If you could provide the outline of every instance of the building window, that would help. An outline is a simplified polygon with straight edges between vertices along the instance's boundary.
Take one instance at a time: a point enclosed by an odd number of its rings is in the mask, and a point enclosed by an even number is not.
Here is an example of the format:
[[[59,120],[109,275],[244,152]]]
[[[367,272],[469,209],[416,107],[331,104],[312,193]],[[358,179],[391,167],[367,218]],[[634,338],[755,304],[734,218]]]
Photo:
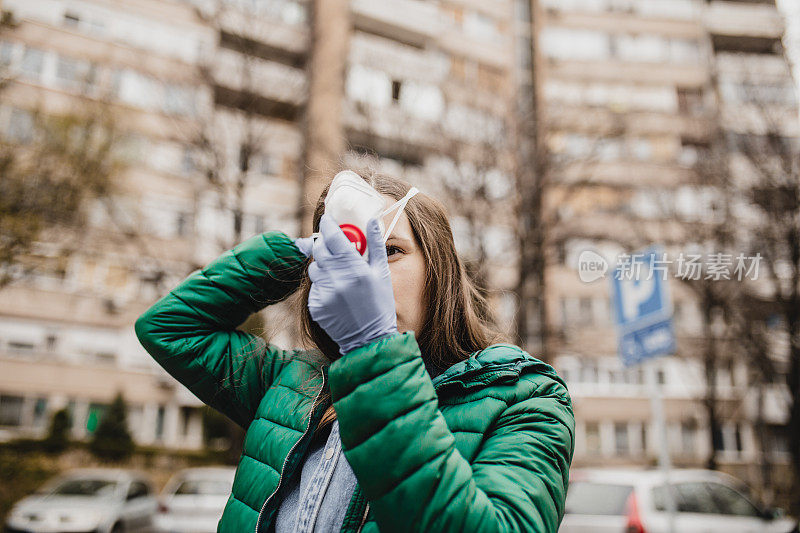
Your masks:
[[[647,421],[643,421],[641,424],[641,429],[640,436],[641,440],[640,444],[640,448],[643,455],[646,455],[648,447],[647,445],[648,443],[647,438],[648,428]]]
[[[704,97],[702,89],[698,88],[677,88],[679,112],[692,116],[703,114],[705,108],[704,103]]]
[[[0,41],[0,65],[7,67],[11,65],[13,60],[14,44],[10,42],[6,41]]]
[[[546,55],[551,58],[566,60],[598,60],[607,59],[610,55],[610,36],[606,33],[599,31],[552,27],[543,30],[541,37],[542,47]]]
[[[162,440],[164,436],[165,409],[165,406],[159,405],[157,412],[155,432],[155,436],[156,440]]]
[[[80,18],[77,14],[70,12],[64,12],[64,25],[72,27],[77,27],[80,23]]]
[[[739,424],[735,424],[733,432],[734,436],[734,442],[735,450],[740,453],[743,451],[743,442],[742,437],[741,428]]]
[[[618,455],[628,455],[630,452],[629,441],[628,426],[627,422],[614,422],[614,431],[615,453]]]
[[[163,108],[165,112],[170,113],[184,115],[191,115],[194,111],[194,107],[193,96],[191,91],[186,88],[174,85],[167,84],[165,87],[165,96]]]
[[[696,451],[697,425],[693,419],[689,421],[683,421],[681,424],[681,434],[682,450],[685,455],[694,455]]]
[[[39,79],[43,70],[45,57],[45,53],[41,50],[33,48],[26,48],[23,55],[21,66],[21,70],[24,75],[32,79]]]
[[[190,174],[194,173],[197,169],[195,158],[195,153],[193,147],[184,147],[181,162],[181,170],[183,174]]]
[[[56,72],[56,75],[59,80],[67,82],[75,82],[79,81],[79,62],[70,58],[62,56],[58,56]]]
[[[587,454],[592,455],[599,455],[601,451],[601,444],[599,423],[595,422],[586,422],[585,426],[586,450]]]
[[[191,222],[192,218],[190,214],[182,212],[178,212],[176,216],[176,223],[175,228],[176,236],[181,237],[185,237],[191,235]]]
[[[96,34],[104,34],[106,27],[104,22],[96,19],[89,22],[89,32]]]
[[[8,341],[7,348],[10,353],[17,354],[29,354],[33,352],[35,348],[35,344],[31,342],[23,341],[12,341]]]
[[[33,414],[33,423],[34,427],[41,427],[46,426],[47,422],[47,409],[48,401],[46,397],[40,397],[35,399]]]
[[[571,313],[570,306],[571,299],[564,297],[560,297],[561,319],[562,329],[566,329],[571,326]]]
[[[160,84],[155,80],[149,77],[130,70],[124,70],[119,75],[115,74],[112,83],[112,91],[117,94],[119,99],[124,103],[145,109],[156,109],[160,107],[159,96],[161,92]]]
[[[57,335],[53,334],[47,334],[45,341],[46,350],[51,352],[55,350],[57,345],[58,339]]]
[[[182,406],[180,410],[181,416],[181,433],[185,438],[189,433],[191,419],[191,415],[193,410],[191,407],[186,406]]]
[[[397,103],[400,99],[400,97],[402,82],[397,80],[392,80],[391,86],[392,96],[392,101]]]
[[[597,383],[599,380],[599,372],[597,364],[595,361],[583,361],[581,365],[580,376],[580,381],[584,383]]]
[[[440,119],[444,111],[445,105],[444,99],[441,91],[437,86],[416,82],[407,82],[402,84],[402,89],[397,87],[397,95],[404,110],[418,118],[431,121]]]
[[[274,175],[278,175],[280,172],[280,160],[278,157],[268,154],[262,154],[258,159],[258,163],[257,167],[260,174],[267,176]]]
[[[582,325],[590,325],[594,323],[593,316],[593,312],[592,299],[587,297],[581,297],[579,300],[579,323]]]
[[[370,105],[377,107],[383,107],[390,103],[390,97],[392,93],[392,83],[386,73],[358,65],[354,65],[349,68],[346,83],[346,94],[355,101]]]
[[[20,396],[4,395],[0,395],[0,426],[12,426],[17,427],[22,424],[22,417],[24,398]]]
[[[781,426],[771,425],[766,427],[766,447],[771,455],[781,455],[789,453],[790,448],[788,435],[787,426]]]
[[[630,152],[635,159],[641,161],[646,161],[652,159],[653,155],[652,144],[648,139],[634,139],[631,143],[630,148]]]
[[[116,354],[112,352],[98,352],[94,354],[94,360],[97,364],[104,365],[116,365]]]
[[[263,233],[266,229],[265,217],[262,215],[253,215],[253,220],[254,234],[259,234]]]

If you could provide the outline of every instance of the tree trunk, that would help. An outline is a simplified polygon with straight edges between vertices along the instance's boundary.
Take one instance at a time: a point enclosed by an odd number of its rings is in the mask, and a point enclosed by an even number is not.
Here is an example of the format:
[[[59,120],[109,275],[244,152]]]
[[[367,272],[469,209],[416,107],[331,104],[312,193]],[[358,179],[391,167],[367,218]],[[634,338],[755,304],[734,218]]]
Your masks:
[[[761,497],[762,501],[765,505],[771,505],[774,501],[775,494],[772,482],[771,469],[771,464],[769,454],[769,446],[764,415],[764,385],[763,380],[758,386],[757,412],[755,424],[758,437],[760,452],[761,485],[763,489]]]
[[[713,329],[714,312],[715,306],[711,299],[710,288],[705,288],[704,293],[704,307],[703,311],[705,344],[704,357],[705,394],[703,402],[708,422],[709,433],[711,448],[706,463],[707,469],[716,470],[718,466],[717,459],[717,452],[722,443],[718,441],[721,437],[717,406],[717,350],[716,339]]]
[[[540,96],[541,90],[542,60],[538,44],[541,15],[539,0],[530,0],[531,56],[530,70],[531,93],[529,97],[530,112],[522,127],[521,135],[530,148],[520,154],[521,167],[518,171],[518,189],[520,196],[518,219],[519,274],[516,290],[518,301],[518,311],[516,323],[517,336],[521,345],[534,352],[536,356],[546,361],[550,358],[548,342],[548,323],[545,294],[546,270],[545,220],[543,200],[549,155],[545,145],[546,121]],[[536,316],[536,331],[531,331],[531,319]]]
[[[787,378],[787,382],[790,392],[789,422],[788,427],[790,453],[792,465],[793,481],[793,498],[791,511],[796,514],[800,511],[800,311],[794,303],[798,300],[794,298],[788,313],[787,325],[790,338],[790,353],[789,370]]]
[[[344,97],[344,77],[351,26],[349,14],[349,2],[345,0],[314,0],[311,12],[311,33],[312,39],[308,64],[308,97],[304,125],[303,179],[301,190],[300,208],[301,230],[303,235],[311,234],[313,210],[326,182],[332,175],[345,149],[345,141],[341,118],[341,108]]]

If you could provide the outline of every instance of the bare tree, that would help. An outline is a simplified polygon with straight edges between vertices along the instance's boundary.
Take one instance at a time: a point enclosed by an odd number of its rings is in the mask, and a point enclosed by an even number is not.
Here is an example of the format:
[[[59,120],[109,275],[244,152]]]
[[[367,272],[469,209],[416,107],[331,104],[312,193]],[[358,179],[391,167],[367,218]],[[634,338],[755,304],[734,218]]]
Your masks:
[[[192,163],[203,179],[199,194],[211,193],[219,213],[228,220],[218,236],[218,246],[222,249],[228,248],[242,240],[247,212],[247,197],[258,174],[278,170],[270,167],[270,146],[281,133],[276,131],[272,123],[285,124],[298,122],[305,93],[304,54],[276,50],[258,39],[264,13],[247,13],[252,6],[237,5],[221,0],[216,0],[197,10],[198,15],[210,25],[220,42],[213,54],[206,57],[198,69],[199,84],[210,89],[212,102],[201,116],[197,127],[185,139],[192,151]]]
[[[762,266],[771,299],[776,305],[775,310],[781,321],[789,341],[786,357],[785,379],[790,393],[789,420],[787,429],[795,484],[794,495],[800,495],[800,143],[796,137],[789,137],[778,119],[762,108],[763,130],[760,134],[730,136],[731,148],[745,161],[753,180],[742,188],[749,212],[756,215],[756,223],[748,243],[763,256]],[[793,505],[800,510],[800,499],[795,498]]]
[[[30,260],[38,244],[44,240],[58,247],[54,255],[63,259],[76,249],[89,222],[87,212],[93,201],[109,198],[114,190],[114,182],[123,167],[118,154],[120,135],[112,114],[103,106],[88,106],[66,115],[47,115],[40,111],[27,112],[19,111],[12,129],[12,136],[0,142],[0,285],[7,283],[34,267]]]

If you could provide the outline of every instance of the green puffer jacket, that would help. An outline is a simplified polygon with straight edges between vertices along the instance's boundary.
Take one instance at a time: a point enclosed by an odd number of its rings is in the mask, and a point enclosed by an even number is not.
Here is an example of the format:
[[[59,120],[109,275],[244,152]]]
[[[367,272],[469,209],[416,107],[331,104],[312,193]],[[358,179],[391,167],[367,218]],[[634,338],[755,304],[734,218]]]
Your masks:
[[[438,532],[463,531],[556,532],[563,513],[574,440],[574,419],[567,388],[552,368],[512,345],[495,344],[430,380],[413,333],[395,334],[354,350],[327,367],[315,352],[279,349],[236,329],[249,315],[295,291],[305,259],[286,235],[273,231],[248,240],[189,277],[137,319],[136,332],[144,347],[168,372],[204,401],[248,430],[232,490],[217,530],[226,533],[266,532],[271,529],[286,481],[302,465],[313,430],[327,406],[319,400],[322,389],[328,388],[339,420],[343,450],[360,484],[348,508],[342,532],[411,531]]]

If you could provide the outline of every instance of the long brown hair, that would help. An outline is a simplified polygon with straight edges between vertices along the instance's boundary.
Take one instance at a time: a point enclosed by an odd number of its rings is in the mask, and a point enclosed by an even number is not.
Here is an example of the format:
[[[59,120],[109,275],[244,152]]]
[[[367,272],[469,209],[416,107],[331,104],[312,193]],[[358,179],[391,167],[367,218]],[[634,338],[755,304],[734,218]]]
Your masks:
[[[419,192],[407,204],[405,209],[417,246],[423,255],[425,267],[425,285],[423,293],[425,315],[421,331],[415,332],[422,356],[428,366],[441,371],[500,340],[500,336],[492,326],[493,322],[488,304],[467,274],[466,270],[456,251],[453,235],[444,206],[436,200]],[[311,317],[307,304],[311,284],[305,272],[300,285],[301,334],[316,346],[331,363],[340,357],[338,346]],[[398,200],[409,191],[410,185],[401,179],[378,173],[358,174],[378,192]],[[318,232],[320,219],[324,211],[324,200],[329,188],[329,183],[322,192],[313,214],[313,229]],[[335,419],[335,412],[331,409],[324,415],[320,428]]]

